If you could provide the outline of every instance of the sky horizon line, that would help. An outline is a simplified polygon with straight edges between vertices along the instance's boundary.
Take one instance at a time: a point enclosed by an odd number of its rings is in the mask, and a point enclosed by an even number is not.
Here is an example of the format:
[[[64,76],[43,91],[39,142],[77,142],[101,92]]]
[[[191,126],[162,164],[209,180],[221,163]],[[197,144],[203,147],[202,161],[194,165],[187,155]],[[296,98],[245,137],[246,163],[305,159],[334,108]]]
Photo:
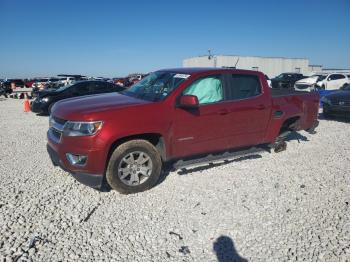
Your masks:
[[[209,48],[215,54],[237,54],[241,56],[282,57],[290,58],[299,57],[308,59],[310,64],[321,65],[325,68],[350,68],[350,55],[348,25],[350,1],[342,0],[279,1],[275,0],[260,1],[256,0],[239,2],[224,0],[213,1],[209,0],[179,0],[174,4],[167,1],[156,0],[152,1],[132,0],[112,1],[108,0],[92,1],[73,1],[65,0],[55,1],[35,0],[31,1],[21,0],[0,0],[0,7],[2,13],[0,27],[0,78],[52,76],[63,73],[67,73],[111,77],[123,76],[135,72],[148,72],[164,68],[182,67],[182,61],[187,58],[206,54]]]

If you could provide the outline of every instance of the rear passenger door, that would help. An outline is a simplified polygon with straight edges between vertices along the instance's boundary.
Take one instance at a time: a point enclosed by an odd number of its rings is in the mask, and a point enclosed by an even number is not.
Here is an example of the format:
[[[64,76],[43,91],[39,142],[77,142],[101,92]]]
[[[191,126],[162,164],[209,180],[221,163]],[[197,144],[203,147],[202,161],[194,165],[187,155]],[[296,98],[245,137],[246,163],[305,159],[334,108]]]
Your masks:
[[[226,90],[227,98],[230,101],[228,111],[229,109],[229,126],[228,124],[230,146],[234,148],[236,147],[249,146],[259,144],[263,141],[270,117],[271,105],[271,98],[268,94],[264,94],[261,81],[258,75],[244,74],[231,74],[225,76],[227,84]]]

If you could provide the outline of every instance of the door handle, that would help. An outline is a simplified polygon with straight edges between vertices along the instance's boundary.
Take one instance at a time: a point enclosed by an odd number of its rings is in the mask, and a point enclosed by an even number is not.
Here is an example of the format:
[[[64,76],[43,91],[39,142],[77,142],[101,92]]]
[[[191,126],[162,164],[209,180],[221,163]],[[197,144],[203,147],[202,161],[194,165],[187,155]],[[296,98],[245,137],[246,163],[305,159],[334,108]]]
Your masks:
[[[221,115],[226,115],[230,112],[226,109],[222,109],[220,110],[219,110],[218,114]]]
[[[257,106],[257,108],[258,110],[262,110],[266,108],[265,105],[261,104]]]

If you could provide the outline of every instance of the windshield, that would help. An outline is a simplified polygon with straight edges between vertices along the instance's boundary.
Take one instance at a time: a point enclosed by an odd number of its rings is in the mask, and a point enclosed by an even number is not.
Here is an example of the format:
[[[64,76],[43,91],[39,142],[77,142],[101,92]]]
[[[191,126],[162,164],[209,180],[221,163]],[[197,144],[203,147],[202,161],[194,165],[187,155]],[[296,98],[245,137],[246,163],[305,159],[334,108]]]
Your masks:
[[[172,73],[174,72],[166,72],[158,71],[153,73],[152,73],[137,83],[132,86],[127,90],[121,92],[122,94],[149,101],[157,102],[163,100],[167,96],[177,87],[185,80],[191,75]]]
[[[284,73],[280,74],[280,75],[275,78],[277,79],[288,79],[293,78],[293,75],[291,74],[287,74]]]
[[[317,81],[321,81],[325,79],[326,77],[326,75],[318,75],[318,77]]]

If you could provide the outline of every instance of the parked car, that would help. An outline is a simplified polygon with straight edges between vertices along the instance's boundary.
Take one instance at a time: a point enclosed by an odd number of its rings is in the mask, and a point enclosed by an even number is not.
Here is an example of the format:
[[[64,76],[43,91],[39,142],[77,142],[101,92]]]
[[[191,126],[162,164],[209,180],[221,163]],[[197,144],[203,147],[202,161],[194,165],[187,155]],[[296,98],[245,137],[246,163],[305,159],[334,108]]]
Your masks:
[[[130,80],[131,85],[135,84],[141,80],[148,75],[146,74],[137,74],[135,75],[131,75],[129,78],[129,82]]]
[[[36,79],[25,79],[24,82],[25,87],[30,88],[32,87],[33,83],[35,83]]]
[[[23,80],[21,79],[7,79],[2,85],[4,89],[11,89],[11,83],[15,83],[15,87],[18,88],[23,88],[25,85]]]
[[[285,137],[290,131],[303,130],[313,132],[318,123],[317,119],[319,104],[319,97],[318,93],[301,92],[285,89],[270,89],[263,72],[229,69],[181,68],[157,71],[120,93],[107,94],[67,99],[56,103],[51,112],[47,148],[53,163],[70,172],[78,181],[96,188],[102,188],[104,177],[112,188],[122,193],[133,193],[146,190],[155,185],[159,178],[165,162],[171,163],[180,159],[189,160],[201,156],[233,149],[237,150],[267,143],[277,152],[286,149]],[[180,162],[178,164],[191,162]]]
[[[338,73],[336,73],[327,75],[322,79],[317,81],[316,86],[321,89],[326,90],[336,90],[346,86],[346,85],[350,83],[350,81],[348,77],[346,75]]]
[[[265,74],[265,77],[267,81],[269,87],[272,88],[272,83],[270,78]]]
[[[74,83],[75,82],[80,81],[84,81],[89,79],[85,76],[79,75],[75,75],[61,74],[57,76],[61,78],[60,79],[58,85],[61,86],[70,85]]]
[[[113,78],[113,83],[115,83],[115,84],[123,87],[127,87],[131,86],[132,83],[130,82],[128,77],[121,77],[119,78]]]
[[[295,82],[301,79],[305,78],[302,74],[298,73],[283,73],[278,76],[272,79],[271,78],[271,82],[272,88],[286,88],[293,89],[294,87]]]
[[[33,84],[32,85],[32,90],[31,95],[32,97],[36,97],[39,91],[41,91],[47,89],[47,85],[49,81],[50,78],[37,78]]]
[[[49,80],[51,78],[37,78],[32,85],[32,88],[43,89],[44,89],[46,84]]]
[[[53,105],[58,101],[68,98],[79,96],[98,94],[102,93],[117,92],[124,90],[122,87],[114,85],[114,84],[101,81],[78,81],[71,85],[67,85],[56,89],[51,89],[47,90],[39,91],[35,100],[31,104],[31,110],[36,113],[49,114]]]
[[[294,87],[296,90],[305,91],[315,91],[320,88],[315,84],[320,81],[321,81],[327,77],[327,75],[321,74],[316,74],[309,77],[299,80],[296,82]]]
[[[350,84],[346,84],[348,85],[343,86],[341,90],[333,92],[323,97],[321,100],[323,104],[323,114],[326,118],[328,117],[335,116],[350,117]]]
[[[46,90],[47,89],[54,88],[52,89],[58,88],[62,85],[60,85],[60,80],[62,79],[55,77],[51,77],[45,85]]]

